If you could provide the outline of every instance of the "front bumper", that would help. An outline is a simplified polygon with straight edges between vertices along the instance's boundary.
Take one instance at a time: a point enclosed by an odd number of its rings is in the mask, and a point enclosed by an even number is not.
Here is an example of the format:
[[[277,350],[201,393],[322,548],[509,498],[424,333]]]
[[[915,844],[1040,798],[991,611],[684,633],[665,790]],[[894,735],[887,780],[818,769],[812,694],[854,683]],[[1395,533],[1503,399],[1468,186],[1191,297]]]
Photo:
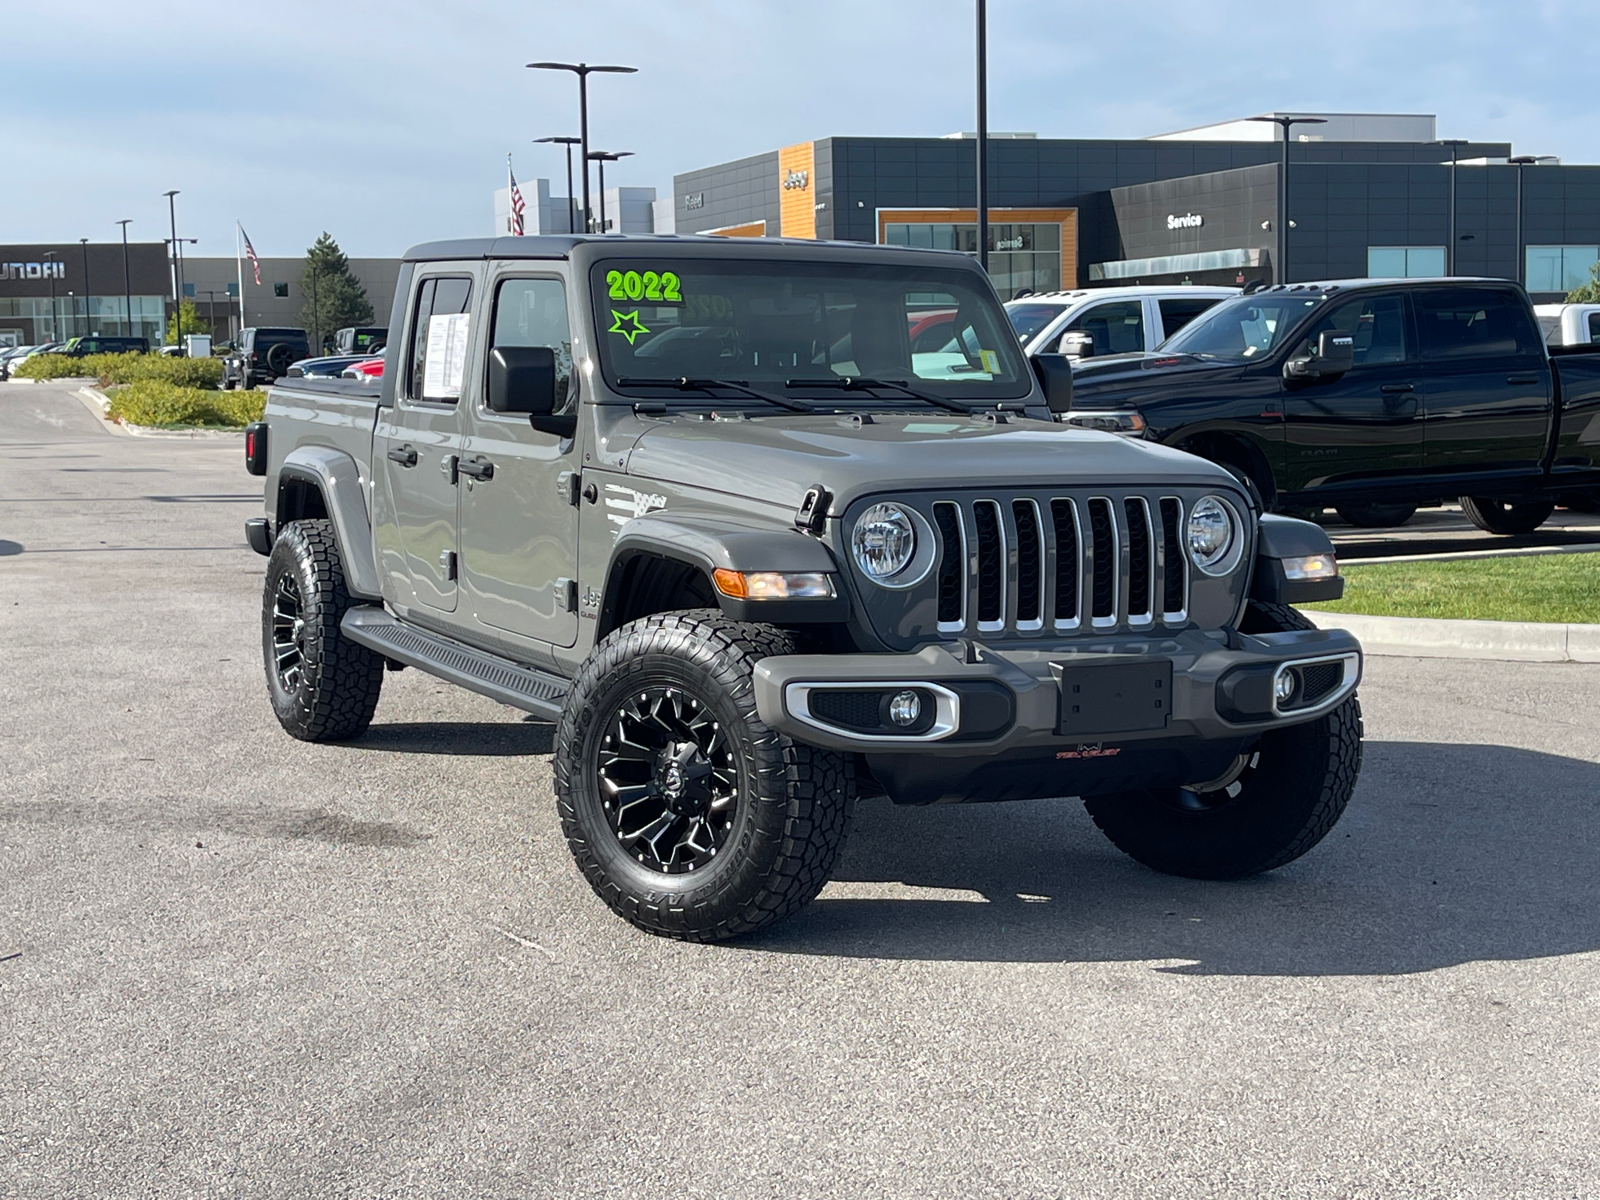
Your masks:
[[[1263,733],[1317,719],[1352,695],[1361,677],[1362,653],[1356,638],[1341,630],[1307,630],[1251,635],[1190,631],[1162,638],[1106,638],[1087,644],[995,648],[973,642],[938,644],[907,655],[801,655],[772,657],[759,662],[754,673],[757,708],[764,722],[800,742],[865,755],[880,780],[919,778],[915,796],[894,796],[907,803],[927,802],[930,787],[939,799],[1007,797],[957,796],[962,780],[1001,760],[1063,764],[1063,773],[1024,790],[1040,795],[1085,794],[1097,787],[1081,768],[1093,761],[1121,757],[1117,771],[1099,770],[1107,786],[1177,784],[1206,779],[1212,763],[1225,763]],[[926,714],[909,734],[892,729],[885,718],[872,728],[872,703],[852,705],[838,698],[863,693],[887,712],[887,697],[904,689],[919,693]]]

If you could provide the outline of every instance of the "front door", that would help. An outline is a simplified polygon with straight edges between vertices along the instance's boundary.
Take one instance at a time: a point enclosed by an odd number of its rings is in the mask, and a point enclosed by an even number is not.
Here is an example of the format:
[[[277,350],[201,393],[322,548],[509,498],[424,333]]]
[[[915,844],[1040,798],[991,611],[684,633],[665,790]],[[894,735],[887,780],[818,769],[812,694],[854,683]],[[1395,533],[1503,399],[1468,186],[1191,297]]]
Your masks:
[[[1322,331],[1350,333],[1354,340],[1354,367],[1343,375],[1332,379],[1286,381],[1284,393],[1285,427],[1284,491],[1299,492],[1420,472],[1423,463],[1422,376],[1409,326],[1403,293],[1365,293],[1328,309],[1291,351],[1291,357],[1312,353]]]
[[[396,371],[393,407],[380,409],[374,445],[374,526],[385,596],[404,608],[413,604],[449,613],[457,607],[458,504],[457,465],[463,431],[460,399],[471,332],[470,317],[473,281],[470,266],[459,273],[419,276],[404,336],[397,344],[385,369]]]
[[[1467,473],[1513,477],[1536,473],[1542,464],[1551,416],[1551,376],[1538,328],[1518,293],[1502,288],[1464,286],[1418,289],[1414,298],[1427,372],[1425,458],[1429,474]]]
[[[494,347],[549,347],[555,352],[557,414],[575,410],[577,399],[571,376],[571,338],[565,286],[559,276],[516,274],[495,279],[490,334],[481,347],[462,462],[469,469],[462,477],[462,569],[474,618],[483,625],[565,648],[576,642],[578,622],[572,584],[576,577],[578,513],[572,473],[577,469],[572,439],[532,429],[526,415],[493,413],[486,405],[487,359]]]

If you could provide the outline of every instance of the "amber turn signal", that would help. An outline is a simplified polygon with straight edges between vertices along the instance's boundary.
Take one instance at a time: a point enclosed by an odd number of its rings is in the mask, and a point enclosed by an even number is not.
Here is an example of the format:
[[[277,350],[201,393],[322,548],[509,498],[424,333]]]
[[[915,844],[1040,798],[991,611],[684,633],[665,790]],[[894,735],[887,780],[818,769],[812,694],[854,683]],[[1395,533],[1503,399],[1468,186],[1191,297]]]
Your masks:
[[[824,572],[785,573],[781,572],[741,572],[720,568],[713,571],[713,581],[718,591],[729,598],[753,600],[815,598],[831,598],[835,595],[830,575]]]

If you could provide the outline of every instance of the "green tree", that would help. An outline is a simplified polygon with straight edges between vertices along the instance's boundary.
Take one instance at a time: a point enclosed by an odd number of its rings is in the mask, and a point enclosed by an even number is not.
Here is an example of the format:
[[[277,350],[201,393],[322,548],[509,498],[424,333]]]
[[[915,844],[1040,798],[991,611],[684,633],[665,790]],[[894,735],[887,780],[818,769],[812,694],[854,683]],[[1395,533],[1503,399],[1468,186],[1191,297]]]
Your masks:
[[[317,353],[323,338],[340,328],[371,323],[373,309],[364,289],[351,271],[346,257],[332,237],[325,230],[307,253],[300,287],[306,300],[301,319],[312,341],[313,353]]]
[[[1589,282],[1569,292],[1566,297],[1566,303],[1600,303],[1600,262],[1591,265]]]
[[[183,334],[211,334],[210,324],[199,317],[195,303],[191,300],[185,299],[180,302],[175,321],[169,313],[163,340],[166,345],[178,345]]]

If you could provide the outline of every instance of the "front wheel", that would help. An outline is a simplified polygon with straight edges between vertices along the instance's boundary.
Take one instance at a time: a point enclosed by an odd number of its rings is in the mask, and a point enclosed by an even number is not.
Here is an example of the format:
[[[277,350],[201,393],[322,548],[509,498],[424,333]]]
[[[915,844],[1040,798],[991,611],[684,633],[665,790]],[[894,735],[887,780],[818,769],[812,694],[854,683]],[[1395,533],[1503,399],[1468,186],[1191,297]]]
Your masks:
[[[1317,720],[1265,733],[1218,778],[1179,787],[1152,789],[1087,798],[1085,804],[1096,824],[1117,847],[1142,864],[1168,874],[1201,879],[1237,879],[1272,870],[1305,854],[1327,836],[1346,808],[1359,775],[1362,753],[1362,721],[1358,699],[1353,695]],[[1310,623],[1287,606],[1252,603],[1241,631],[1249,633],[1311,628]]]
[[[1464,513],[1475,526],[1487,532],[1503,535],[1513,535],[1529,533],[1541,526],[1554,510],[1554,500],[1508,501],[1493,497],[1463,496],[1459,500]]]
[[[752,932],[801,908],[823,888],[842,848],[855,796],[851,762],[843,755],[798,744],[764,725],[756,711],[751,671],[761,658],[795,652],[791,636],[769,626],[731,621],[712,609],[647,616],[610,634],[586,661],[574,681],[555,738],[554,784],[563,830],[580,871],[612,910],[648,933],[685,940],[714,941]]]
[[[1385,528],[1403,525],[1415,515],[1418,506],[1411,504],[1370,504],[1340,506],[1335,509],[1341,519],[1358,528]]]

